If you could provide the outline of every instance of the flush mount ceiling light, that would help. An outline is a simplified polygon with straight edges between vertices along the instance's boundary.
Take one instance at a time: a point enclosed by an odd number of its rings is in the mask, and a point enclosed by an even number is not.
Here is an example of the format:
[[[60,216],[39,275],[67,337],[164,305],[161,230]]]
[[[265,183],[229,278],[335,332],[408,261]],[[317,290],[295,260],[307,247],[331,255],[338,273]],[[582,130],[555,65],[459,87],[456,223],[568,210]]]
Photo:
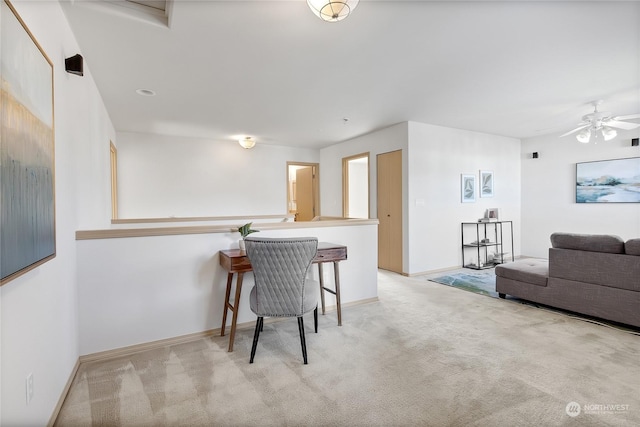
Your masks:
[[[254,147],[256,143],[255,139],[251,137],[243,137],[238,140],[238,142],[242,147],[246,149],[250,149]]]
[[[155,96],[156,94],[153,90],[145,89],[138,89],[137,88],[136,93],[142,96]]]
[[[359,1],[360,0],[307,0],[308,5],[313,13],[321,19],[328,22],[336,22],[345,19],[356,7]]]

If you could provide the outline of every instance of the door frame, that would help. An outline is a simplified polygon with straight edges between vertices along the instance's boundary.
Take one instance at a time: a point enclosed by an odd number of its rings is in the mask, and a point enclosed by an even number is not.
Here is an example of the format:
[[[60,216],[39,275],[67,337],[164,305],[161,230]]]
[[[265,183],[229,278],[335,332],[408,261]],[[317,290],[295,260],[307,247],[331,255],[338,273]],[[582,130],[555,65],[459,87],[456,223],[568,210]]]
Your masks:
[[[290,178],[289,170],[290,172],[290,166],[315,167],[315,173],[313,173],[312,184],[313,189],[314,217],[318,217],[320,214],[319,179],[320,170],[319,167],[319,163],[300,162],[292,161],[286,161],[286,187],[287,191],[286,204],[286,208],[285,212],[289,215],[289,204],[291,197],[291,193],[289,184]]]
[[[117,149],[111,140],[110,143],[110,177],[111,199],[111,220],[118,219],[118,207],[117,174]]]
[[[405,261],[406,257],[405,246],[405,221],[404,186],[404,171],[403,167],[405,154],[403,148],[376,154],[376,207],[377,211],[376,215],[379,220],[378,258],[378,268],[395,272],[404,275]],[[380,173],[380,159],[385,156],[397,153],[400,157],[399,173],[400,187],[399,196],[400,194],[400,201],[399,205],[392,205],[400,208],[398,215],[400,231],[392,236],[399,237],[399,249],[393,253],[400,254],[399,265],[380,265],[380,251],[382,247],[382,239],[387,236],[382,236],[381,229],[383,226],[382,222],[387,220],[383,217],[385,212],[381,212],[380,183],[381,174]],[[386,250],[390,251],[392,247],[387,247]]]
[[[353,160],[367,157],[367,217],[371,219],[371,208],[370,204],[371,198],[370,192],[371,187],[370,166],[371,159],[370,158],[370,151],[342,158],[342,191],[343,195],[342,199],[342,216],[346,219],[349,209],[349,182],[348,163]]]

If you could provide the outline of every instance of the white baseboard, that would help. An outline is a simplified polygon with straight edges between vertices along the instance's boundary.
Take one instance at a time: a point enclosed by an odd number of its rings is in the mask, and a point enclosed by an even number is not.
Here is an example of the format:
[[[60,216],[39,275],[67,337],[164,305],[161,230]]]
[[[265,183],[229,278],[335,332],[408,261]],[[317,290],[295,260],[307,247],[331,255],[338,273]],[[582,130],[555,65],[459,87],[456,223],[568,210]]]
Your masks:
[[[84,355],[79,357],[79,363],[83,363],[99,361],[104,361],[123,356],[126,356],[145,351],[192,341],[211,336],[220,334],[220,328],[209,330],[145,343]],[[377,297],[341,304],[343,309],[348,307],[371,303],[379,301],[378,297]],[[255,327],[255,321],[237,323],[236,329],[246,329]],[[335,311],[337,307],[334,305],[325,307],[326,312]],[[278,318],[267,319],[268,323],[283,320]],[[231,326],[226,326],[227,336]]]
[[[80,365],[80,359],[78,359],[75,364],[62,392],[59,399],[49,420],[46,427],[53,427],[69,391],[77,373],[79,369]]]

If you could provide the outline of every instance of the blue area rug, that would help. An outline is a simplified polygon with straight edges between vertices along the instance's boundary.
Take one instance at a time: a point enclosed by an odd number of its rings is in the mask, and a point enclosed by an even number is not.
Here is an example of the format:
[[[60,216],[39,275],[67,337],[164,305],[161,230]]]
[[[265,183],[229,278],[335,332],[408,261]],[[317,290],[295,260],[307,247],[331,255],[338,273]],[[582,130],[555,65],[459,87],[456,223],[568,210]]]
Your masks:
[[[470,270],[469,272],[456,273],[428,279],[430,281],[458,288],[472,292],[497,298],[498,294],[495,290],[495,274],[493,269],[489,270],[475,271]]]
[[[454,273],[433,278],[428,278],[427,280],[487,296],[498,298],[498,294],[495,290],[496,275],[493,269],[473,271],[472,270]],[[636,335],[640,335],[640,328],[609,321],[544,305],[524,300],[506,294],[506,300],[524,304],[556,313],[563,314],[576,319],[609,327]]]

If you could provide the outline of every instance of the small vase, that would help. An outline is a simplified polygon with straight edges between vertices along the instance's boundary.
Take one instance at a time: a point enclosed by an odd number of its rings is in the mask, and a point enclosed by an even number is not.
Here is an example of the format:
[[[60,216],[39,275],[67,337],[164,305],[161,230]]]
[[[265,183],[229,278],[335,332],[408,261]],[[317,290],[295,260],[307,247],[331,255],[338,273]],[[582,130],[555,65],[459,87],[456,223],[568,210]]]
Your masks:
[[[244,239],[240,239],[239,242],[239,248],[241,251],[245,251],[245,243]]]

